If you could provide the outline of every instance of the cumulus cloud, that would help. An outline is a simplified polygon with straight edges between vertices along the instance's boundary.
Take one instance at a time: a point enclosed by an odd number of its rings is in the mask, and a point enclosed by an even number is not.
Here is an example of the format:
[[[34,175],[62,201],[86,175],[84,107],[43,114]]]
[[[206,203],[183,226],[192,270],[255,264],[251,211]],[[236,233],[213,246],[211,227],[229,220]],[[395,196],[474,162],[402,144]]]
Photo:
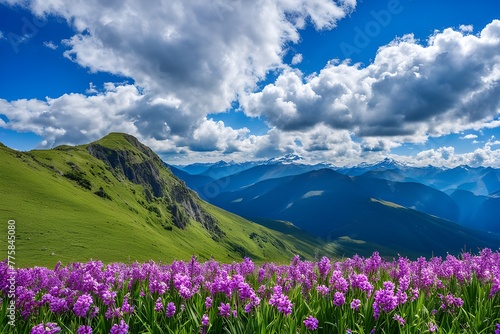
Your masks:
[[[12,130],[23,132],[33,132],[44,138],[44,146],[49,147],[61,144],[80,144],[83,138],[91,138],[96,139],[111,131],[123,131],[137,136],[138,132],[134,124],[134,119],[126,116],[141,103],[143,98],[135,87],[131,85],[116,87],[116,91],[108,91],[102,94],[90,97],[80,94],[66,94],[56,99],[48,98],[43,101],[35,99],[23,99],[10,102],[0,98],[0,112],[7,117],[8,121],[5,126]]]
[[[303,0],[243,1],[220,0],[214,1],[191,1],[175,0],[167,2],[158,0],[144,4],[135,0],[106,2],[90,1],[80,4],[69,2],[39,0],[28,3],[31,9],[37,15],[59,15],[72,23],[79,33],[64,42],[69,49],[65,53],[66,57],[93,71],[109,72],[133,78],[138,85],[155,94],[166,94],[181,101],[181,108],[187,113],[198,113],[219,112],[227,109],[238,94],[253,88],[258,81],[264,78],[268,70],[282,66],[282,58],[287,43],[299,42],[299,30],[309,18],[318,29],[332,29],[338,20],[342,18],[354,8],[356,1],[334,1],[322,0],[312,2]]]
[[[373,63],[366,67],[348,62],[331,61],[318,73],[306,77],[297,69],[285,69],[274,83],[268,85],[261,91],[249,94],[242,99],[242,105],[247,115],[253,117],[262,117],[268,124],[284,131],[308,130],[318,124],[325,124],[333,129],[348,130],[358,137],[363,138],[367,149],[375,149],[396,146],[404,142],[423,143],[431,136],[437,137],[466,130],[497,126],[500,107],[500,20],[493,20],[477,36],[449,29],[431,35],[426,45],[421,45],[410,35],[399,38],[379,49]]]
[[[491,145],[487,143],[484,147],[477,149],[472,152],[462,153],[456,153],[454,147],[441,147],[437,149],[426,150],[419,152],[416,156],[411,159],[413,163],[424,166],[429,165],[448,167],[455,167],[461,165],[466,165],[475,167],[482,166],[492,166],[500,169],[500,150],[492,150]]]
[[[158,152],[165,153],[207,152],[216,151],[220,154],[248,155],[253,153],[263,142],[262,138],[250,135],[248,128],[234,129],[227,126],[221,121],[216,122],[211,119],[203,118],[190,128],[188,136],[181,136],[173,133],[173,128],[184,125],[173,116],[165,121],[159,121],[157,115],[165,109],[175,110],[179,103],[176,99],[160,98],[153,99],[142,93],[135,85],[107,83],[100,92],[91,82],[87,93],[95,94],[90,96],[82,94],[66,94],[56,99],[48,98],[43,101],[35,99],[23,99],[10,102],[0,98],[0,112],[7,117],[7,122],[0,120],[0,126],[16,131],[36,133],[44,138],[41,147],[52,147],[62,144],[81,144],[83,138],[87,138],[84,142],[102,137],[110,132],[125,132],[140,138]]]
[[[116,91],[105,86],[105,93],[89,97],[77,94],[70,94],[43,101],[2,101],[0,113],[13,115],[17,107],[22,117],[11,117],[7,127],[33,131],[43,136],[47,145],[68,141],[75,143],[94,139],[120,123],[146,140],[178,142],[194,150],[213,149],[227,151],[238,151],[229,142],[224,144],[219,140],[201,144],[202,139],[215,128],[227,134],[226,140],[243,137],[248,131],[244,129],[235,130],[207,120],[207,115],[226,111],[238,97],[252,91],[270,70],[284,68],[283,59],[290,43],[299,43],[301,30],[310,22],[317,29],[331,29],[355,8],[356,0],[268,0],[246,1],[222,0],[166,1],[156,0],[145,3],[135,0],[105,2],[94,0],[79,3],[54,0],[36,0],[32,1],[0,0],[6,4],[24,6],[37,15],[63,17],[75,30],[75,35],[63,41],[65,57],[93,72],[106,72],[130,78],[134,85],[120,85]],[[76,99],[81,105],[91,107],[86,120],[84,111],[71,116],[63,104]],[[113,96],[124,94],[127,106],[113,110]],[[91,84],[86,94],[97,94],[97,89]],[[78,130],[96,122],[96,129]],[[53,47],[53,43],[47,42],[46,47]]]
[[[194,151],[222,151],[229,153],[240,150],[239,144],[246,141],[246,134],[250,131],[246,128],[235,130],[230,127],[225,127],[224,122],[220,121],[216,122],[211,119],[207,120],[205,119],[201,124],[193,133],[193,140],[189,144],[189,148]]]
[[[460,31],[469,33],[473,32],[473,25],[460,25],[459,27]]]

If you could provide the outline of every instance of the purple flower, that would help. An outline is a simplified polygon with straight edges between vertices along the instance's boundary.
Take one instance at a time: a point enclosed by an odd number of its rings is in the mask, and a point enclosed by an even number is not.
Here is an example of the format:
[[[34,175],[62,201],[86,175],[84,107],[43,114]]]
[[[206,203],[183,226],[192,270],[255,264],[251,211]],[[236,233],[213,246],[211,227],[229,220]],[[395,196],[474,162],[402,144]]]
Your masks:
[[[180,273],[176,273],[174,277],[174,285],[176,289],[180,289],[182,285],[186,287],[191,286],[191,281],[189,277],[189,276]]]
[[[329,293],[329,288],[324,285],[320,285],[316,287],[316,289],[320,295],[325,296]]]
[[[244,301],[254,295],[255,295],[255,291],[251,288],[249,284],[245,282],[240,282],[238,285],[238,290],[240,297],[241,300]]]
[[[396,314],[395,314],[393,318],[395,320],[402,326],[406,323],[405,322],[404,317],[403,319],[400,315]]]
[[[353,311],[358,311],[360,306],[361,306],[361,301],[358,299],[353,299],[350,305],[351,309],[355,310]]]
[[[325,256],[323,257],[322,257],[321,261],[317,263],[317,264],[321,278],[325,279],[329,273],[329,272],[331,268],[331,263],[329,259]]]
[[[286,315],[290,315],[292,310],[293,305],[290,301],[286,295],[282,294],[282,287],[278,285],[274,287],[274,293],[270,299],[269,302],[270,305],[277,307],[278,311],[283,313]]]
[[[318,328],[318,324],[319,324],[318,320],[311,315],[303,321],[304,324],[307,329],[311,330],[315,330]]]
[[[212,307],[212,299],[210,297],[206,297],[205,304],[206,309],[208,309]]]
[[[112,305],[115,301],[116,296],[116,292],[114,291],[105,290],[102,294],[101,297],[105,305],[108,306]]]
[[[92,328],[89,326],[82,325],[78,328],[77,333],[78,334],[92,334]]]
[[[55,334],[60,332],[61,328],[55,323],[48,322],[45,325],[42,323],[33,327],[30,333],[31,334]]]
[[[52,297],[50,301],[50,308],[51,312],[56,313],[62,313],[68,310],[69,310],[67,300],[64,298],[62,298]]]
[[[231,313],[230,305],[229,303],[223,304],[225,303],[220,303],[222,304],[218,307],[219,311],[219,315],[220,315],[227,318],[230,317]]]
[[[439,329],[438,328],[433,322],[430,322],[429,325],[429,331],[431,332],[435,332]]]
[[[76,302],[73,307],[74,314],[80,317],[85,317],[90,306],[93,302],[93,301],[92,297],[88,294],[84,294],[80,296]]]
[[[209,317],[205,314],[204,313],[202,317],[202,321],[201,321],[203,326],[208,326],[209,322]]]
[[[442,302],[441,308],[444,310],[448,310],[452,313],[453,313],[455,308],[460,308],[463,304],[463,300],[458,297],[454,297],[451,293],[446,296],[440,295],[439,296]]]
[[[492,286],[490,290],[489,298],[492,298],[496,293],[500,292],[500,274],[498,274],[493,278],[492,285]]]
[[[357,288],[364,292],[369,296],[370,296],[372,291],[373,291],[373,286],[368,280],[367,276],[363,274],[352,274],[350,277],[350,283],[352,288]]]
[[[496,327],[495,334],[500,334],[500,324],[498,323],[497,322]]]
[[[45,333],[45,329],[43,325],[44,324],[40,324],[35,326],[34,326],[31,330],[30,334],[43,334]]]
[[[397,297],[394,294],[394,285],[391,281],[387,281],[383,283],[384,289],[380,289],[375,292],[374,303],[373,302],[374,316],[375,320],[377,320],[379,316],[381,311],[383,311],[387,313],[393,310],[397,307],[398,303]]]
[[[165,293],[167,289],[167,286],[165,282],[159,282],[157,279],[150,281],[149,285],[149,289],[151,294],[157,293],[160,295],[166,294]]]
[[[169,302],[167,305],[166,312],[166,316],[170,318],[173,317],[176,311],[176,307],[174,303],[173,302]]]
[[[120,308],[118,308],[111,306],[112,307],[108,307],[107,312],[106,310],[105,315],[106,319],[117,318],[121,317],[121,312]]]
[[[110,332],[110,334],[127,334],[128,332],[129,327],[122,318],[119,325],[118,324],[114,324],[111,329]]]
[[[155,310],[156,312],[160,312],[163,308],[162,300],[159,296],[155,303]]]
[[[132,314],[134,310],[135,307],[129,304],[128,301],[128,296],[125,296],[124,299],[121,309],[121,311],[125,314]]]
[[[345,302],[345,297],[343,293],[336,291],[333,298],[333,304],[338,307],[343,305]]]
[[[192,294],[191,290],[184,285],[181,285],[179,289],[179,295],[184,299],[189,299],[192,295]]]
[[[409,291],[410,289],[411,298],[410,296],[410,301],[414,301],[419,298],[419,292],[418,288],[410,288]]]
[[[348,289],[348,283],[346,279],[342,277],[342,273],[338,270],[333,271],[333,272],[329,282],[335,290],[340,291],[338,292],[346,293]]]

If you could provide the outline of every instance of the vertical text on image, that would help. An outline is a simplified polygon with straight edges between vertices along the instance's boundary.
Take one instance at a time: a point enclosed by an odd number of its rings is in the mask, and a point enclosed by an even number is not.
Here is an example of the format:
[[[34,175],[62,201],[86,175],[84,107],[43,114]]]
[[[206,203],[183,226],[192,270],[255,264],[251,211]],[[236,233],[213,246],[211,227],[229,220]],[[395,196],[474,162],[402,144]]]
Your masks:
[[[7,296],[10,301],[7,308],[7,312],[8,324],[11,326],[15,326],[16,315],[15,312],[15,307],[16,275],[15,263],[16,257],[16,222],[13,220],[9,220],[7,227],[7,244],[8,242],[7,250],[7,254],[8,276],[7,280],[8,284],[8,291]]]

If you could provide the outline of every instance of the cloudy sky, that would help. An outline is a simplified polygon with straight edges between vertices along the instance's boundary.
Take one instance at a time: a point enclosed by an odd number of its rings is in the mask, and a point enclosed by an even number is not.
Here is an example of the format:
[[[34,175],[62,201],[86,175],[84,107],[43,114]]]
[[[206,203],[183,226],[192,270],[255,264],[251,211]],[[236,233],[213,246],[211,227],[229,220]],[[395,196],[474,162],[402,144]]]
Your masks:
[[[0,0],[0,142],[19,150],[87,143],[114,131],[132,134],[151,147],[167,162],[175,164],[202,161],[263,159],[293,152],[311,161],[328,161],[338,166],[391,157],[418,165],[429,164],[451,166],[462,164],[500,166],[500,2],[496,0],[461,1],[449,0],[337,0],[150,0],[69,1],[49,0]]]

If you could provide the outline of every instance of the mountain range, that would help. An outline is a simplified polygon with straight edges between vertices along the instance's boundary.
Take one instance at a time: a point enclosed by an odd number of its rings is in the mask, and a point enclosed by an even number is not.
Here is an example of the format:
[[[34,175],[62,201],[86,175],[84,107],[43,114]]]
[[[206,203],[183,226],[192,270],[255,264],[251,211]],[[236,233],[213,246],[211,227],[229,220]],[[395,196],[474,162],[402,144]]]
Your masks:
[[[296,254],[309,259],[325,256],[338,258],[355,254],[367,256],[376,251],[387,257],[402,255],[413,257],[451,253],[483,247],[497,248],[500,244],[498,216],[500,192],[497,169],[461,166],[453,170],[433,167],[415,168],[388,159],[379,163],[339,168],[328,162],[310,165],[296,155],[245,163],[227,162],[181,166],[169,166],[155,153],[132,136],[121,133],[112,133],[95,142],[76,146],[63,145],[52,149],[20,152],[0,144],[0,203],[3,220],[15,220],[16,250],[16,266],[52,266],[60,261],[64,263],[97,259],[107,262],[122,261],[171,261],[175,259],[188,259],[195,254],[201,261],[213,257],[221,261],[232,261],[247,256],[258,262],[269,261],[285,262]],[[0,247],[7,250],[7,240],[1,239]]]
[[[374,243],[409,254],[428,252],[441,253],[458,248],[476,247],[487,239],[493,248],[497,248],[500,223],[497,218],[500,213],[500,171],[489,167],[477,167],[461,166],[450,169],[432,166],[414,167],[389,159],[373,164],[364,163],[356,166],[339,167],[326,163],[311,165],[305,164],[301,158],[291,160],[285,158],[246,163],[247,168],[239,168],[237,173],[229,174],[229,168],[236,163],[217,164],[219,172],[223,177],[214,179],[208,174],[189,174],[185,166],[171,166],[172,171],[199,193],[201,197],[217,206],[251,219],[262,218],[287,220],[309,233],[332,240],[347,236],[351,239]]]

